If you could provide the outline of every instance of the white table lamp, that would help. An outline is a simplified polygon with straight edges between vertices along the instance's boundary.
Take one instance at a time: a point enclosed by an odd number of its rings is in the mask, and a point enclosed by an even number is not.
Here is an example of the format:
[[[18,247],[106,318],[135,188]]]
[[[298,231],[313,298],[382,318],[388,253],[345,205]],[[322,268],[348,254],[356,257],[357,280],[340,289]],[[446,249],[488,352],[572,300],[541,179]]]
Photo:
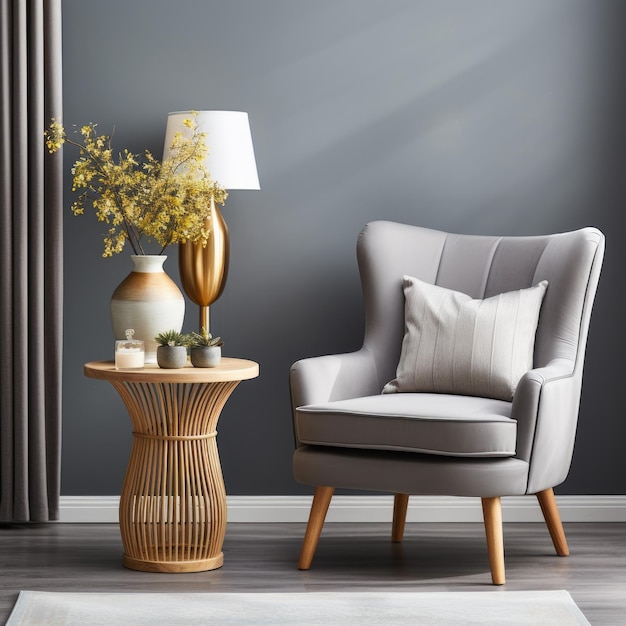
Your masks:
[[[247,112],[231,111],[195,111],[199,131],[206,134],[208,153],[204,164],[212,179],[228,190],[245,189],[256,190],[260,188],[248,116]],[[190,299],[200,307],[200,329],[204,328],[209,332],[209,305],[219,298],[226,284],[229,260],[229,239],[228,228],[218,207],[211,200],[210,235],[206,246],[189,243],[179,245],[179,269],[183,288]],[[190,131],[182,123],[191,117],[192,111],[169,112],[166,130],[164,158],[167,158],[174,135],[177,131],[185,133]]]

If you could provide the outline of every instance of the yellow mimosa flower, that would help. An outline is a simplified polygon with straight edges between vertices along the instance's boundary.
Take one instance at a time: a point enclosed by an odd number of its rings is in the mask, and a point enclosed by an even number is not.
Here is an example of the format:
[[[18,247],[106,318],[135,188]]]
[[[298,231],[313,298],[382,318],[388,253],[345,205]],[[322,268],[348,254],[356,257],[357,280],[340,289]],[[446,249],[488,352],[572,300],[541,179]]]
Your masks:
[[[205,141],[206,133],[199,132],[196,112],[183,123],[192,131],[189,137],[178,131],[172,141],[169,158],[161,163],[146,149],[141,163],[136,155],[125,149],[114,157],[110,136],[97,134],[95,124],[91,123],[82,126],[78,132],[83,138],[82,143],[68,137],[62,124],[53,118],[45,134],[45,145],[51,153],[57,152],[65,142],[79,149],[79,157],[72,167],[72,191],[82,190],[70,208],[74,215],[83,215],[86,206],[92,206],[98,220],[111,226],[104,238],[103,256],[108,257],[121,252],[128,241],[135,254],[144,254],[143,239],[155,241],[161,248],[161,253],[168,245],[187,242],[206,244],[210,234],[205,227],[210,211],[211,199],[222,205],[227,197],[226,190],[213,180],[203,164],[207,151]]]

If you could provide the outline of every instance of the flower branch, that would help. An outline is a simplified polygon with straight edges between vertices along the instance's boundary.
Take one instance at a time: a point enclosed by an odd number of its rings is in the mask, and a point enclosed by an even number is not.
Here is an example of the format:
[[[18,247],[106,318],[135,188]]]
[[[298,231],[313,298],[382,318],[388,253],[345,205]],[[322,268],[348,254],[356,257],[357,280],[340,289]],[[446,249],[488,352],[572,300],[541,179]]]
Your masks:
[[[58,151],[65,142],[79,149],[79,157],[72,166],[72,190],[79,193],[71,208],[75,215],[84,214],[86,208],[93,208],[98,220],[107,224],[109,228],[104,237],[104,258],[121,252],[128,241],[135,254],[146,254],[141,240],[155,241],[161,248],[161,255],[169,245],[188,242],[206,244],[210,234],[207,228],[212,198],[216,203],[223,204],[227,196],[225,189],[212,179],[204,164],[207,151],[204,134],[199,131],[196,116],[194,112],[184,123],[190,134],[175,133],[167,159],[161,162],[146,149],[141,164],[136,155],[125,149],[114,157],[110,136],[98,134],[96,124],[90,123],[77,130],[83,141],[75,140],[67,136],[62,124],[53,119],[45,134],[46,145],[51,153]]]

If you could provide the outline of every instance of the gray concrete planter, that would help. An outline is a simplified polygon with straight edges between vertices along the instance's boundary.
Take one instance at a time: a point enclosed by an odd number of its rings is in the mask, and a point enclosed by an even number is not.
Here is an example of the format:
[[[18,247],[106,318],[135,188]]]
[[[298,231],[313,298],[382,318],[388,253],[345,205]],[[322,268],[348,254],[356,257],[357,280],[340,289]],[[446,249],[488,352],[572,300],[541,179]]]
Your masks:
[[[194,367],[199,367],[204,368],[211,367],[215,367],[219,365],[221,360],[221,346],[193,346],[190,351],[191,357],[191,362]]]
[[[157,362],[159,367],[167,369],[175,369],[185,367],[187,360],[187,348],[184,346],[158,346],[157,351]]]

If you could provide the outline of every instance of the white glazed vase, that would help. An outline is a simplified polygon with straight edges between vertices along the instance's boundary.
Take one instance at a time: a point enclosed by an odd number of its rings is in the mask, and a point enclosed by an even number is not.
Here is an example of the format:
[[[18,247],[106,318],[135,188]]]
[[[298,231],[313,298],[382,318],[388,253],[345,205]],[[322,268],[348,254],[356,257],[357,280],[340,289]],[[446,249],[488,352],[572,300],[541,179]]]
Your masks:
[[[145,363],[156,363],[157,346],[154,337],[160,333],[172,329],[180,333],[184,321],[185,305],[184,297],[177,285],[163,270],[163,264],[167,257],[163,255],[130,255],[135,267],[115,290],[111,298],[110,311],[113,330],[116,339],[124,339],[127,328],[135,330],[133,338],[145,341]]]

